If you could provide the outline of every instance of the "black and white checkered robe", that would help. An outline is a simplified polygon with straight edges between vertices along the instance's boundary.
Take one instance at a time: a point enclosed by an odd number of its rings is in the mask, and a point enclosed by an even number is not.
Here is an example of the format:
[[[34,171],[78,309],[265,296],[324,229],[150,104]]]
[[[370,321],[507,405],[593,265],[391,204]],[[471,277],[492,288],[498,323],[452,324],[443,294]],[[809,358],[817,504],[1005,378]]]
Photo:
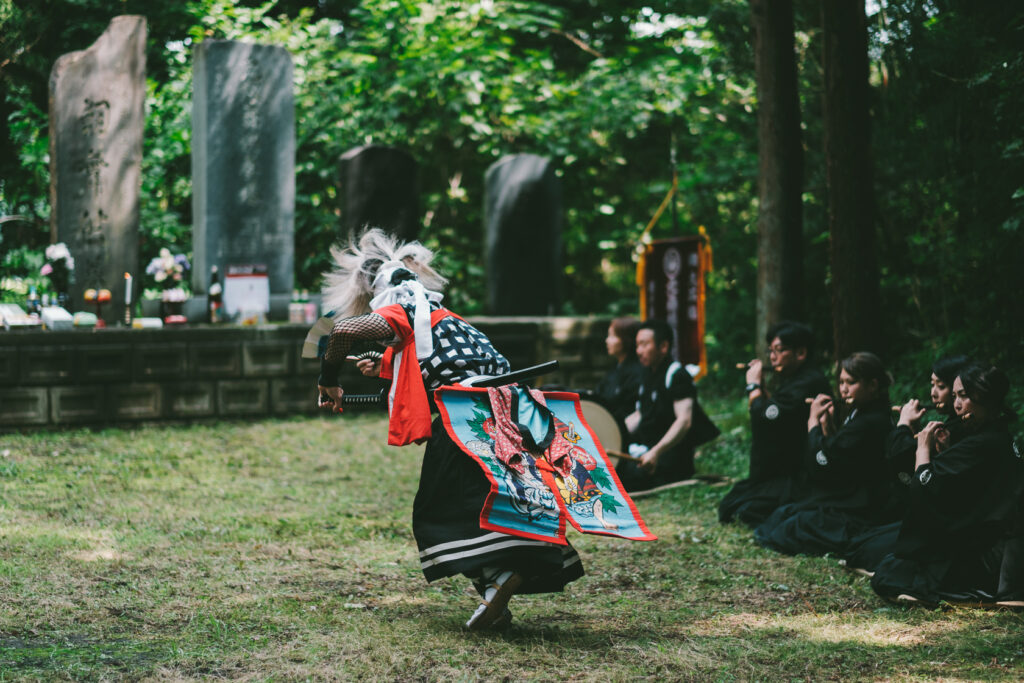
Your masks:
[[[444,385],[452,385],[472,376],[483,375],[500,375],[510,372],[510,365],[506,358],[497,350],[486,336],[470,324],[451,315],[438,322],[431,330],[434,350],[428,358],[418,359],[426,388],[430,391]],[[402,305],[412,321],[413,305]]]

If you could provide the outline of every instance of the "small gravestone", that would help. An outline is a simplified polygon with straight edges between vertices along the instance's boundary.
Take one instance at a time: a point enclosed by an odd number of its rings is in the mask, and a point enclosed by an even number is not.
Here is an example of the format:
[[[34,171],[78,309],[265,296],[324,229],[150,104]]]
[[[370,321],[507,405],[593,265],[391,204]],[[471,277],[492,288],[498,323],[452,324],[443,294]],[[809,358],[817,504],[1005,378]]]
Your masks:
[[[50,77],[51,232],[55,240],[66,243],[75,262],[74,280],[69,292],[71,309],[83,309],[83,291],[88,288],[107,288],[113,291],[113,301],[124,302],[124,272],[137,273],[139,205],[144,117],[146,20],[140,16],[119,16],[112,19],[106,30],[90,48],[61,56],[53,66]],[[102,314],[108,323],[123,317],[122,306],[105,306]]]
[[[294,278],[295,128],[292,64],[288,51],[281,47],[222,40],[206,40],[198,45],[195,55],[193,86],[193,127],[192,150],[194,237],[193,291],[205,295],[209,282],[211,266],[217,265],[220,273],[227,273],[230,266],[265,265],[274,310],[286,309]]]
[[[418,204],[418,175],[416,162],[411,155],[400,149],[377,145],[369,145],[348,150],[340,159],[340,176],[344,202],[342,228],[343,241],[351,233],[360,231],[365,227],[378,227],[406,241],[417,239],[420,223]]]
[[[560,184],[550,160],[536,155],[521,154],[503,158],[491,166],[486,173],[485,208],[486,258],[489,312],[496,315],[548,315],[557,313],[560,305],[561,255],[561,197]]]

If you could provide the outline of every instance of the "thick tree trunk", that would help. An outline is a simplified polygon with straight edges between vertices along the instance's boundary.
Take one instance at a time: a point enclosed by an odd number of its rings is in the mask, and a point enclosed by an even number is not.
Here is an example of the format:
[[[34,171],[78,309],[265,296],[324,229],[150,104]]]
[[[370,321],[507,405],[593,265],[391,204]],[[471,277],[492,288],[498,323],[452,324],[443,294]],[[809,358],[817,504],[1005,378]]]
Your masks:
[[[759,144],[758,280],[756,329],[758,345],[762,344],[769,326],[783,319],[800,319],[803,310],[802,219],[803,155],[795,54],[793,8],[791,0],[750,0],[759,106],[758,114]]]
[[[875,252],[875,208],[869,127],[867,35],[863,0],[821,0],[824,32],[824,140],[829,214],[834,347],[837,360],[859,350],[882,351],[882,342],[878,270]]]

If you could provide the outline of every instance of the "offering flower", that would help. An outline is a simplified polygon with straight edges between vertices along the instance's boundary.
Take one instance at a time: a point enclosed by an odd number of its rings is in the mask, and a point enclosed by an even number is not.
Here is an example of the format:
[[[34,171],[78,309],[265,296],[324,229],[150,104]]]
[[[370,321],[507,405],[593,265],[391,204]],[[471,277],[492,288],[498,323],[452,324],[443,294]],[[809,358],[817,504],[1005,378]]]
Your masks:
[[[59,293],[63,293],[67,291],[72,273],[75,267],[75,262],[65,243],[61,242],[48,246],[45,250],[46,261],[40,270],[40,274],[49,278],[54,289]]]
[[[187,258],[182,254],[173,254],[166,248],[161,248],[158,256],[152,259],[146,268],[146,273],[152,275],[155,281],[165,289],[175,288],[183,280],[184,272],[191,268]]]

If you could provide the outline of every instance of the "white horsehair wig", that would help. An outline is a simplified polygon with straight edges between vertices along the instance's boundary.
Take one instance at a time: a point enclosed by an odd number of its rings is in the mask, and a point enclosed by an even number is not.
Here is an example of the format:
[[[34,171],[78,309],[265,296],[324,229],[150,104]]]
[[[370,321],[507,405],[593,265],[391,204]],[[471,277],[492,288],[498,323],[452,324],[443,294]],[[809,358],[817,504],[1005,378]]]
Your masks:
[[[370,311],[369,303],[373,295],[373,281],[380,266],[389,261],[400,261],[412,272],[426,289],[441,292],[448,281],[430,266],[434,253],[416,241],[402,243],[395,237],[378,228],[370,228],[357,237],[350,235],[348,247],[332,246],[331,253],[334,263],[333,270],[325,274],[322,292],[324,310],[335,311],[336,319],[364,314]]]

